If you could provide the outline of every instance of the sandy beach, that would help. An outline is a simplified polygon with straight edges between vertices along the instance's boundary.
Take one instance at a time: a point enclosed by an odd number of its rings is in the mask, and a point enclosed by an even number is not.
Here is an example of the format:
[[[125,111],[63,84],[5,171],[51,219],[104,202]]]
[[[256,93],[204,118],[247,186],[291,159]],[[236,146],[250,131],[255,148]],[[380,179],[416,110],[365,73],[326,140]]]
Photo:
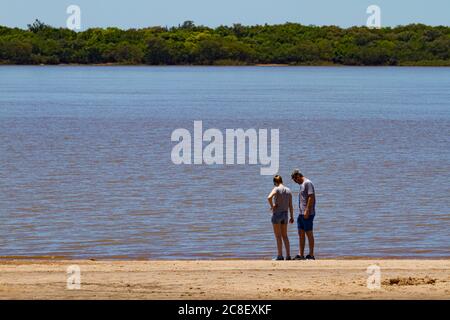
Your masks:
[[[218,261],[126,261],[54,260],[50,259],[30,260],[0,260],[0,299],[450,299],[450,260],[329,260],[307,261],[252,261],[240,260]],[[367,288],[367,268],[372,265],[380,266],[381,273],[381,288],[373,290]],[[67,289],[67,268],[74,265],[80,266],[81,274],[81,289]]]

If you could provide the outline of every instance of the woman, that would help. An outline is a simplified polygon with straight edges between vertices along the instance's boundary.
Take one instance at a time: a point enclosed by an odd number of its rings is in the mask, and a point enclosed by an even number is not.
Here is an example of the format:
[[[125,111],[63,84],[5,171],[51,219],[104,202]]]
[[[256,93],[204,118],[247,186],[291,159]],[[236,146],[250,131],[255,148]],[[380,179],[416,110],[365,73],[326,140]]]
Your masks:
[[[291,190],[283,185],[282,176],[277,175],[272,179],[275,186],[267,198],[272,212],[272,223],[277,245],[277,250],[278,252],[276,260],[284,260],[282,251],[283,243],[284,242],[286,253],[286,260],[291,260],[290,253],[290,246],[287,233],[288,217],[288,209],[290,212],[289,224],[294,222],[293,212],[292,197]]]

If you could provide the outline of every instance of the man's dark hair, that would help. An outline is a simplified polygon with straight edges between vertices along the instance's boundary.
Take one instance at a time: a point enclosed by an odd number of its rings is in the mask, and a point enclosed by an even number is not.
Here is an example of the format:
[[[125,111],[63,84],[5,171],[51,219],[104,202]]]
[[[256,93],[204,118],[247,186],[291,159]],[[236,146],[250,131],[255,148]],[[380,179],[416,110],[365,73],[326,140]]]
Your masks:
[[[273,179],[273,181],[274,185],[278,185],[283,183],[282,178],[280,175],[275,175]]]
[[[295,169],[295,171],[294,169],[291,175],[291,178],[294,179],[296,177],[303,177],[303,175],[300,171],[299,169]]]

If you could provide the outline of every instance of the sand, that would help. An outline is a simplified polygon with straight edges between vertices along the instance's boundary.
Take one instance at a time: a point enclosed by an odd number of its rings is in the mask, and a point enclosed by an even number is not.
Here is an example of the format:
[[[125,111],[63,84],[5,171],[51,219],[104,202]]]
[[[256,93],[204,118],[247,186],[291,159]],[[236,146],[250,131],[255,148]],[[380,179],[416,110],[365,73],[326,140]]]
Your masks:
[[[0,260],[0,299],[188,299],[389,299],[450,299],[450,260],[328,260],[306,261],[247,261],[241,260],[219,261],[98,261],[48,260]],[[367,266],[378,265],[381,271],[381,288],[372,290],[367,288]],[[78,265],[81,271],[81,288],[69,290],[67,286],[67,266]]]

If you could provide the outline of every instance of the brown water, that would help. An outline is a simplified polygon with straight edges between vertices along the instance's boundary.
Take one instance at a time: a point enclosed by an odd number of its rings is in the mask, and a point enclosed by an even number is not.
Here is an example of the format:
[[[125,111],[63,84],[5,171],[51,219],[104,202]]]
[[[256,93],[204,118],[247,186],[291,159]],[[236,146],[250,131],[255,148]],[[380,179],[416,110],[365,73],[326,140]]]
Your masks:
[[[375,257],[450,257],[450,68],[246,68],[172,67],[160,68],[134,67],[0,67],[0,256],[61,256],[77,258],[147,258],[151,259],[230,258],[270,258],[275,250],[266,197],[272,187],[271,176],[260,176],[259,165],[173,165],[170,155],[174,143],[169,139],[173,130],[183,127],[193,132],[193,120],[202,120],[204,128],[217,128],[225,132],[225,128],[280,128],[280,173],[297,196],[298,187],[288,179],[291,170],[299,166],[313,182],[317,191],[316,242],[318,257],[370,256]],[[298,249],[294,224],[290,229],[293,250]]]

